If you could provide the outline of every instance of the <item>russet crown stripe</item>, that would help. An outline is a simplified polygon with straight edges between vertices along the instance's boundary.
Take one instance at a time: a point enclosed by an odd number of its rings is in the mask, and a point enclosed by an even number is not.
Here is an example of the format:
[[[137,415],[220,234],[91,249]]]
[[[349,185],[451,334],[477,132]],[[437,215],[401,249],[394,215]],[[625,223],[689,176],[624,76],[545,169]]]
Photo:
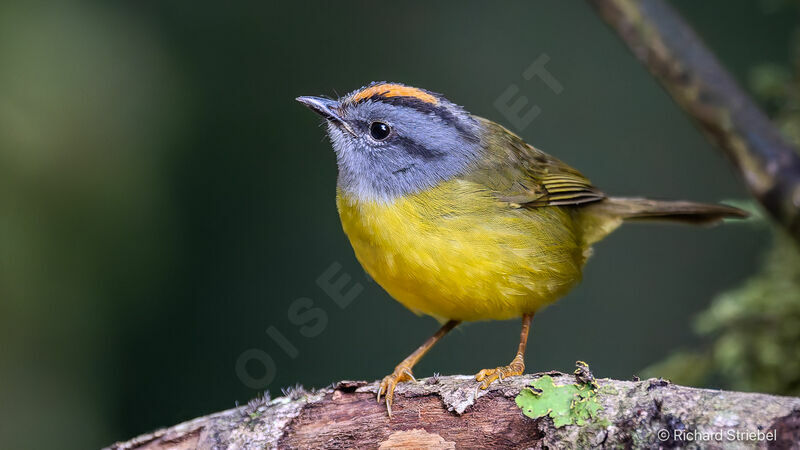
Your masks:
[[[437,104],[438,100],[435,96],[420,89],[403,85],[387,83],[370,86],[358,92],[352,97],[352,101],[356,102],[378,96],[389,97],[411,97],[430,104]]]

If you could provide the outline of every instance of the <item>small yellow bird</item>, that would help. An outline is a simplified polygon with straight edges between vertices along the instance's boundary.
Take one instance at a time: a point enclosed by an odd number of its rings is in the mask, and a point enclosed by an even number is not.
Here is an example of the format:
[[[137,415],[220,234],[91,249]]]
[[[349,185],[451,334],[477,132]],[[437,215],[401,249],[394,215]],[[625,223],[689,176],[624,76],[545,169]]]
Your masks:
[[[726,217],[747,217],[743,211],[728,206],[631,198],[607,197],[577,170],[528,144],[500,125],[469,113],[439,94],[397,83],[375,82],[336,100],[305,96],[296,99],[325,118],[338,163],[337,202],[342,226],[362,267],[395,299],[416,313],[431,315],[445,324],[380,383],[378,402],[383,394],[390,417],[395,385],[413,379],[412,368],[433,345],[462,321],[495,320],[522,317],[522,331],[517,353],[509,365],[480,371],[475,377],[483,390],[499,379],[524,373],[524,353],[532,317],[539,309],[559,299],[579,282],[592,245],[616,229],[624,220],[668,220],[700,224],[715,223]]]

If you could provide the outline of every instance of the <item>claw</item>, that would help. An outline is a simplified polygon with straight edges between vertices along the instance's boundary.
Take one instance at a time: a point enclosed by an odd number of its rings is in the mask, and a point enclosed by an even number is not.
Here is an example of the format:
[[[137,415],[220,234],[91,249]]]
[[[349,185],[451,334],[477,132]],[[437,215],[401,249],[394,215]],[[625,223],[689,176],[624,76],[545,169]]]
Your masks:
[[[506,366],[499,367],[492,369],[482,369],[475,377],[476,381],[481,382],[479,388],[484,390],[488,388],[493,382],[497,381],[501,382],[505,379],[509,377],[523,374],[524,370],[524,364],[517,361],[515,361]]]
[[[383,394],[384,390],[383,381],[379,387],[379,388],[377,396],[377,403],[380,403],[380,399],[382,394]]]
[[[393,397],[394,391],[396,387],[396,384],[391,384],[386,396],[385,397],[387,410],[389,418],[393,417],[392,416],[392,409]]]
[[[392,414],[393,394],[398,383],[411,380],[417,382],[413,375],[410,368],[402,364],[395,368],[393,373],[387,376],[382,380],[378,390],[377,400],[379,403],[382,395],[384,395],[384,399],[389,417],[391,418]]]

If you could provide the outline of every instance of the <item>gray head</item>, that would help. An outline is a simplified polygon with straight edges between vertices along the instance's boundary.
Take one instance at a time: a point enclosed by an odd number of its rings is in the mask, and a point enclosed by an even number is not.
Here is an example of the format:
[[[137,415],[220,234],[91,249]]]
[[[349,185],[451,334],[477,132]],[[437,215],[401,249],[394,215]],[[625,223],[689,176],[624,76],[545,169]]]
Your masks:
[[[462,172],[481,155],[480,124],[464,110],[438,94],[396,83],[374,83],[336,100],[313,97],[300,97],[296,99],[327,119],[328,133],[336,153],[339,170],[338,185],[343,191],[363,201],[386,201],[431,187]]]

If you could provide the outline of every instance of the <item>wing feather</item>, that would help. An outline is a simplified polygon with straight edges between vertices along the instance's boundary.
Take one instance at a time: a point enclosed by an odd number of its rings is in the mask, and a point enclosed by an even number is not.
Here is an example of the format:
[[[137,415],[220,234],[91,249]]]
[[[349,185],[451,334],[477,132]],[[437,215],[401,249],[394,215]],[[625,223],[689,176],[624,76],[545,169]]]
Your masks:
[[[598,189],[580,172],[554,157],[527,144],[520,138],[501,126],[485,119],[478,119],[488,130],[487,137],[489,154],[472,177],[493,190],[501,201],[526,207],[565,206],[586,204],[604,199],[605,195]]]

